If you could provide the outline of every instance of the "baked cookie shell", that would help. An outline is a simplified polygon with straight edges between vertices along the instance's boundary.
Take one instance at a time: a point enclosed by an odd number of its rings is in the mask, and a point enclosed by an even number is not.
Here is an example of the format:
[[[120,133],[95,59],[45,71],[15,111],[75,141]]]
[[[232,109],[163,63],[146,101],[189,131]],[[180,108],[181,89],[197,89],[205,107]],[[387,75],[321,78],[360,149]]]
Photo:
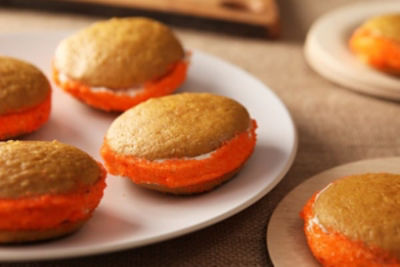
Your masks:
[[[361,29],[368,30],[372,35],[387,38],[400,43],[400,14],[388,14],[386,15],[378,16],[371,19],[364,23],[361,27]]]
[[[35,141],[10,141],[6,142],[0,142],[0,198],[15,199],[22,197],[26,197],[37,196],[45,194],[58,194],[69,193],[93,185],[99,179],[101,172],[96,161],[95,161],[86,153],[74,147],[54,141],[53,142]]]
[[[154,20],[143,18],[116,18],[95,23],[61,42],[56,51],[54,63],[57,70],[72,79],[93,87],[104,87],[112,89],[119,89],[135,87],[144,83],[158,78],[166,74],[174,64],[184,57],[184,51],[179,41],[168,27]]]
[[[53,228],[48,229],[26,230],[13,230],[15,231],[0,230],[0,243],[14,243],[31,242],[43,240],[52,239],[64,236],[73,233],[79,229],[87,222],[89,218],[83,220],[74,222],[67,222],[63,224]]]
[[[247,110],[239,103],[226,97],[205,93],[185,93],[152,99],[140,104],[124,113],[113,122],[106,135],[106,139],[110,147],[117,153],[143,158],[148,160],[193,157],[205,154],[213,151],[220,147],[224,142],[230,140],[237,134],[246,131],[250,125],[250,119]]]
[[[49,82],[43,73],[37,68],[31,64],[14,58],[0,56],[0,115],[7,114],[24,110],[34,107],[45,101],[51,89]]]
[[[324,228],[336,231],[355,241],[362,241],[372,247],[377,247],[389,252],[400,259],[400,233],[399,229],[400,215],[400,194],[398,193],[400,189],[400,175],[381,173],[379,174],[371,174],[355,175],[341,179],[333,183],[319,195],[314,204],[313,210],[320,223]]]

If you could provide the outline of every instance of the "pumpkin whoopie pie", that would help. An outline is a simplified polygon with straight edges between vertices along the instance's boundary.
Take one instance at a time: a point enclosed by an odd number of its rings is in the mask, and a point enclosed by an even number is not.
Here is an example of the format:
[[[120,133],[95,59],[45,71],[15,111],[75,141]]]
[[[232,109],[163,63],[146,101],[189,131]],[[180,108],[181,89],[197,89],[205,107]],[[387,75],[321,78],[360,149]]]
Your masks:
[[[350,40],[350,48],[360,59],[360,60],[373,67],[382,71],[398,75],[400,74],[400,14],[387,14],[371,18],[358,28],[356,30],[353,34]]]
[[[84,152],[72,146],[55,141],[50,142],[40,141],[8,141],[0,143],[0,243],[9,243],[35,241],[58,237],[73,232],[83,225],[90,217],[102,197],[105,186],[106,173],[103,167]]]
[[[53,78],[60,87],[77,98],[96,108],[108,111],[123,111],[149,98],[163,96],[171,93],[179,87],[185,79],[188,64],[181,44],[174,34],[166,25],[151,19],[136,17],[130,18],[116,18],[95,23],[62,41],[57,48],[53,62]]]
[[[252,153],[256,142],[256,122],[250,119],[249,114],[243,106],[234,100],[221,96],[205,93],[184,93],[152,99],[138,105],[119,116],[111,125],[105,137],[101,152],[110,173],[128,177],[135,183],[151,189],[177,194],[188,194],[197,193],[209,190],[227,180],[237,173]]]
[[[400,174],[371,173],[345,177],[330,184],[311,198],[305,206],[301,214],[305,222],[304,229],[308,243],[313,254],[323,266],[400,266]]]
[[[45,75],[36,67],[26,62],[14,58],[8,57],[0,56],[0,140],[4,140],[32,132],[38,129],[48,120],[51,108],[51,87]]]

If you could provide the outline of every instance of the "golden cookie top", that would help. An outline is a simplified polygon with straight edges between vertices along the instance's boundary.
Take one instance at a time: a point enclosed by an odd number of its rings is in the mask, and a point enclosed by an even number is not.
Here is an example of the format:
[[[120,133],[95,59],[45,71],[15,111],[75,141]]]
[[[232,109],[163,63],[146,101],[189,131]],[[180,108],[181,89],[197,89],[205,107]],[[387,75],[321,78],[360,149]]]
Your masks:
[[[391,39],[395,41],[400,42],[400,14],[386,14],[388,15],[383,15],[375,17],[370,19],[361,26],[361,30],[362,29],[370,31],[372,35],[379,36],[386,38]]]
[[[400,175],[383,173],[367,174],[349,176],[334,182],[323,191],[316,200],[314,204],[314,213],[325,228],[331,228],[343,234],[352,240],[363,241],[370,245],[379,247],[387,251],[400,258]]]
[[[40,195],[45,194],[53,194],[68,193],[92,185],[99,179],[101,172],[99,167],[95,161],[86,153],[72,146],[55,141],[50,142],[40,141],[10,141],[6,142],[0,142],[0,198],[15,198]]]
[[[14,58],[0,56],[0,115],[21,111],[38,105],[44,101],[48,95],[51,89],[48,81],[44,74],[37,68],[31,64]]]
[[[73,79],[94,87],[99,86],[116,89],[133,87],[165,75],[176,62],[183,58],[184,54],[183,48],[171,30],[166,26],[154,20],[143,18],[116,18],[105,21],[97,22],[62,41],[56,51],[54,63],[58,71]]]
[[[239,103],[226,97],[205,93],[185,93],[151,99],[140,104],[124,113],[113,122],[106,135],[106,140],[111,148],[118,153],[144,158],[149,160],[188,157],[193,157],[211,152],[220,147],[224,142],[233,138],[236,134],[244,132],[249,128],[250,120],[247,110]]]

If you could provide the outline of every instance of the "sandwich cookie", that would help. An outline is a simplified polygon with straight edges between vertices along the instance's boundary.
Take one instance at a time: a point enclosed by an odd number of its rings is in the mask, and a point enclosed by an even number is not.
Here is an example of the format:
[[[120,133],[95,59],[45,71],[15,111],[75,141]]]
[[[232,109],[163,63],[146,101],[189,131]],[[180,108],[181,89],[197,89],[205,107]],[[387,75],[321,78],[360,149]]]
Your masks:
[[[358,57],[361,61],[379,70],[393,74],[400,75],[400,14],[388,14],[375,17],[368,20],[355,31],[352,36],[349,43],[351,49]]]
[[[101,152],[107,168],[110,173],[128,177],[135,183],[151,189],[177,194],[189,194],[203,192],[211,189],[229,179],[240,170],[252,153],[256,142],[256,122],[250,118],[246,109],[239,103],[226,97],[205,93],[185,93],[152,99],[140,104],[124,113],[113,122],[105,137]]]
[[[400,212],[399,208],[400,202],[400,175],[385,173],[371,173],[345,177],[330,184],[311,198],[302,210],[301,215],[305,222],[304,229],[309,247],[316,258],[323,266],[400,266]]]
[[[0,243],[9,243],[33,241],[48,239],[65,235],[78,229],[90,218],[94,210],[98,205],[103,195],[106,173],[102,165],[94,160],[86,153],[74,147],[55,141],[51,142],[39,141],[8,141],[0,143]]]
[[[57,85],[80,100],[96,108],[108,111],[124,111],[135,105],[152,97],[158,97],[172,93],[184,82],[188,65],[182,45],[171,30],[165,25],[154,20],[138,17],[130,18],[116,18],[95,23],[62,41],[57,48],[53,62],[53,78]]]
[[[14,58],[8,57],[0,56],[0,140],[8,139],[32,132],[38,129],[48,120],[51,108],[51,87],[45,75],[36,67],[26,62]]]

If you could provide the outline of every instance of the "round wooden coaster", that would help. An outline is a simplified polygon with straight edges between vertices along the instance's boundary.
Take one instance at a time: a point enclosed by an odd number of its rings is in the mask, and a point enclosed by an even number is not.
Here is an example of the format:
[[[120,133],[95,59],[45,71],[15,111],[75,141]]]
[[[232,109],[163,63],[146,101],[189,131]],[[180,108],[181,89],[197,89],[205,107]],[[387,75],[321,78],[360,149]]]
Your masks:
[[[319,266],[318,262],[314,259],[308,247],[303,230],[303,222],[299,214],[305,204],[313,193],[322,189],[331,182],[341,177],[354,174],[383,172],[396,173],[400,173],[400,157],[384,158],[360,161],[339,166],[315,175],[298,186],[293,190],[282,200],[273,213],[268,226],[267,235],[267,245],[270,257],[274,265],[278,267],[307,266]]]
[[[333,82],[348,88],[359,92],[393,100],[400,100],[400,77],[398,77],[381,72],[360,62],[350,50],[348,44],[350,38],[353,31],[365,21],[370,18],[377,15],[388,13],[400,12],[400,6],[397,0],[392,1],[388,0],[383,3],[382,1],[365,1],[338,9],[328,13],[317,20],[312,26],[308,34],[304,48],[305,57],[311,67],[318,73],[325,78]]]

